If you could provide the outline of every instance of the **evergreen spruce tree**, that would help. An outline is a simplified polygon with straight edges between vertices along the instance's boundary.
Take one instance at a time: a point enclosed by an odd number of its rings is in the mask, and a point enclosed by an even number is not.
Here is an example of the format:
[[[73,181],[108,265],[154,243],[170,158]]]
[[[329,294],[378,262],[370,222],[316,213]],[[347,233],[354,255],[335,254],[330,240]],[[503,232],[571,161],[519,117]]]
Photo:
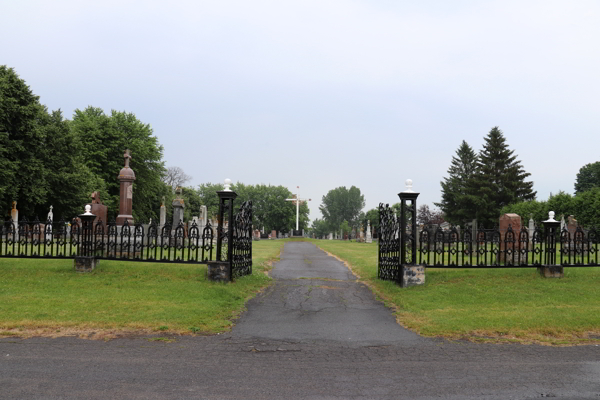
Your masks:
[[[442,198],[440,203],[434,203],[443,211],[445,220],[455,224],[460,224],[475,217],[475,200],[468,190],[469,184],[476,170],[477,156],[473,149],[464,139],[452,159],[451,164],[448,170],[448,176],[441,182],[442,190]]]
[[[502,131],[494,126],[486,137],[484,145],[478,156],[476,171],[469,183],[467,189],[476,208],[476,218],[487,227],[497,224],[501,208],[507,205],[521,201],[534,200],[536,193],[533,189],[533,182],[528,182],[524,180],[530,176],[523,168],[514,151],[509,149]]]

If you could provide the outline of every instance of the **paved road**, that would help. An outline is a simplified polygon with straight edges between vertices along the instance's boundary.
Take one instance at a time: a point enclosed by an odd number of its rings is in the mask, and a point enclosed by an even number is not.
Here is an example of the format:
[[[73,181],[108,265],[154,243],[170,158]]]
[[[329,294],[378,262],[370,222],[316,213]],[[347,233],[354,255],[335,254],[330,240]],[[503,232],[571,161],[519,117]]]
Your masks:
[[[116,398],[146,399],[183,398],[214,399],[434,399],[530,399],[546,397],[577,399],[600,399],[600,346],[554,348],[546,346],[487,345],[424,339],[395,325],[393,315],[360,284],[343,265],[308,243],[286,243],[281,261],[273,269],[276,284],[248,304],[248,309],[230,334],[210,337],[181,337],[171,344],[140,338],[119,339],[107,342],[81,340],[72,338],[0,339],[0,398],[80,398],[93,399]]]

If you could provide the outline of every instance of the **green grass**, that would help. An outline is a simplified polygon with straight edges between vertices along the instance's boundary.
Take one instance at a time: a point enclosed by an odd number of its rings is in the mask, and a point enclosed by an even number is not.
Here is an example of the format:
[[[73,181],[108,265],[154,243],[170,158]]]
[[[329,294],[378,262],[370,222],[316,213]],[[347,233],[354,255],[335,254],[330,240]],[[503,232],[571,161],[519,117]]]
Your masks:
[[[125,332],[155,332],[212,334],[228,330],[232,326],[232,321],[244,308],[245,302],[270,283],[271,279],[263,272],[269,269],[269,262],[278,257],[283,241],[264,241],[253,242],[253,274],[226,284],[206,281],[206,265],[151,263],[101,260],[92,273],[78,273],[74,271],[73,260],[39,259],[12,259],[0,258],[0,336],[62,335],[69,334],[108,336]]]
[[[418,287],[401,288],[392,282],[385,282],[377,279],[377,243],[370,244],[342,241],[312,240],[316,245],[348,262],[355,273],[389,306],[395,309],[398,321],[404,326],[425,336],[439,336],[458,339],[502,341],[535,342],[550,344],[600,343],[600,267],[581,268],[569,267],[564,269],[564,279],[543,279],[534,268],[488,269],[446,269],[428,268],[426,272],[426,284]]]

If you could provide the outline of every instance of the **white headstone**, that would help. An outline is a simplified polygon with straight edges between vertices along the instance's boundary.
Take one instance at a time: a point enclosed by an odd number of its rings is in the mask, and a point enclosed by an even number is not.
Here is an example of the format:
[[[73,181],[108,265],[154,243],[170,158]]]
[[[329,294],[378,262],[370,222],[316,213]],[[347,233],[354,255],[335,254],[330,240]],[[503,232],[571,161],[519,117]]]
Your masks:
[[[532,217],[530,217],[529,221],[528,230],[529,235],[529,239],[530,243],[532,241],[535,230],[535,223]]]
[[[366,243],[372,243],[372,236],[370,222],[369,220],[367,224],[366,239]]]
[[[333,240],[333,234],[331,233],[329,233],[328,238],[328,240]]]
[[[51,205],[49,209],[49,211],[47,215],[47,221],[53,221],[53,206]]]

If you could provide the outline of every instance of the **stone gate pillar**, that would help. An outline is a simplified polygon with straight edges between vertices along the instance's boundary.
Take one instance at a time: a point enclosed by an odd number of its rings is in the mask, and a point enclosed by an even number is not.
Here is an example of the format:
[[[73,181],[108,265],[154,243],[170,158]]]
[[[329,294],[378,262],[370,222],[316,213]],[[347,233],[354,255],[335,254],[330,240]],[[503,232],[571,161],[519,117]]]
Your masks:
[[[400,262],[401,270],[398,275],[399,283],[402,287],[425,284],[425,267],[421,265],[417,265],[417,221],[416,223],[417,211],[416,200],[419,194],[412,190],[412,180],[406,179],[406,190],[398,194],[401,202],[400,223]]]

